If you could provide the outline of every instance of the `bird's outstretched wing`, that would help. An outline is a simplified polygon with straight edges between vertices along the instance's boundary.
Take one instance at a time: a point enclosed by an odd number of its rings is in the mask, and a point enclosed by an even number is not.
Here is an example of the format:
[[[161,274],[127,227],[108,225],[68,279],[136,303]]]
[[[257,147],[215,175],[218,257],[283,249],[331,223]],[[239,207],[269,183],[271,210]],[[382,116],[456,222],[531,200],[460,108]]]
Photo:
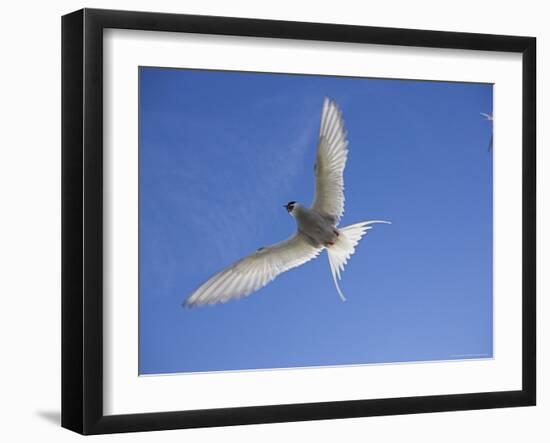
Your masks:
[[[480,115],[484,117],[487,120],[493,122],[494,120],[494,116],[491,114],[480,112]],[[488,150],[489,152],[492,151],[493,147],[493,134],[491,134],[490,143],[489,141]]]
[[[482,112],[480,112],[480,115],[484,117],[486,120],[493,121],[493,115],[491,114],[486,113]]]
[[[315,176],[316,182],[315,195],[312,208],[331,217],[337,225],[344,212],[344,185],[343,174],[348,154],[348,143],[341,111],[333,100],[325,98],[322,113],[315,168]]]
[[[252,254],[238,261],[229,267],[214,275],[191,294],[184,304],[189,307],[228,301],[230,299],[248,295],[266,285],[282,273],[288,270],[299,266],[316,257],[322,251],[323,247],[314,247],[302,233],[298,232],[286,240],[258,250]]]

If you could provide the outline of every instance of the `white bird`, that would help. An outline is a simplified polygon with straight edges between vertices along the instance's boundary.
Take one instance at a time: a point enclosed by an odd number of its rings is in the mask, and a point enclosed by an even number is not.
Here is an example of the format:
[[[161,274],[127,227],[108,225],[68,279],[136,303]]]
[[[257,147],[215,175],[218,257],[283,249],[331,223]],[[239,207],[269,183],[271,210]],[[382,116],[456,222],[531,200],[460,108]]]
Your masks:
[[[480,115],[484,117],[487,121],[489,121],[493,122],[494,120],[494,116],[491,114],[480,112]],[[491,151],[493,147],[493,133],[491,133],[491,137],[488,146],[488,151]]]
[[[492,114],[488,114],[488,113],[481,112],[480,115],[483,116],[486,120],[493,121],[494,119]]]
[[[314,168],[316,187],[312,206],[308,208],[294,201],[284,205],[290,215],[296,219],[297,231],[288,239],[270,246],[261,248],[213,276],[192,293],[185,302],[185,306],[196,306],[221,302],[251,294],[269,283],[282,273],[305,263],[317,257],[323,250],[327,251],[329,265],[338,294],[344,302],[345,298],[338,284],[342,272],[362,236],[376,223],[391,223],[386,221],[377,220],[360,222],[341,228],[337,228],[344,211],[344,185],[343,174],[348,154],[348,143],[341,111],[333,100],[325,98],[323,105],[317,150],[316,164]]]

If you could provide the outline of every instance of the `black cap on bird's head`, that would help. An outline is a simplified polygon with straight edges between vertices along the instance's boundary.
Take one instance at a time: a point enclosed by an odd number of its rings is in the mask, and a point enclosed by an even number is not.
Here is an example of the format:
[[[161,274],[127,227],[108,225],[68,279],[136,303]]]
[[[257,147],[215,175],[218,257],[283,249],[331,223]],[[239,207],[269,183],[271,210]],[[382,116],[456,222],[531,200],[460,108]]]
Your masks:
[[[295,201],[291,201],[284,205],[283,205],[290,214],[293,210],[296,203]]]

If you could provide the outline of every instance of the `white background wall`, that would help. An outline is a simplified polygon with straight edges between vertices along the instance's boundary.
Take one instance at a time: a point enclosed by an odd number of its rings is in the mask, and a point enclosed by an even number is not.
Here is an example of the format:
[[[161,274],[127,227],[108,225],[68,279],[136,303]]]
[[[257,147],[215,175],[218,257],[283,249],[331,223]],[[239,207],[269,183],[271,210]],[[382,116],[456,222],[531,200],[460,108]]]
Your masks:
[[[334,2],[283,0],[274,1],[218,0],[171,2],[166,0],[60,1],[48,2],[4,2],[2,9],[1,35],[0,98],[0,318],[0,438],[6,442],[29,441],[72,441],[84,438],[59,427],[60,393],[60,15],[85,7],[142,10],[385,26],[534,36],[538,37],[539,255],[539,403],[538,407],[400,416],[148,433],[96,437],[93,441],[223,441],[227,442],[286,441],[389,441],[456,442],[460,441],[537,442],[550,441],[550,385],[544,373],[550,370],[548,343],[550,329],[545,320],[549,312],[544,296],[549,288],[549,279],[542,276],[549,246],[548,235],[541,235],[540,228],[547,220],[550,209],[548,182],[542,175],[550,173],[549,156],[542,154],[543,139],[550,114],[542,108],[550,103],[542,78],[549,76],[550,32],[545,2],[530,0],[508,2],[463,0],[454,2],[420,0],[384,2],[341,0]]]

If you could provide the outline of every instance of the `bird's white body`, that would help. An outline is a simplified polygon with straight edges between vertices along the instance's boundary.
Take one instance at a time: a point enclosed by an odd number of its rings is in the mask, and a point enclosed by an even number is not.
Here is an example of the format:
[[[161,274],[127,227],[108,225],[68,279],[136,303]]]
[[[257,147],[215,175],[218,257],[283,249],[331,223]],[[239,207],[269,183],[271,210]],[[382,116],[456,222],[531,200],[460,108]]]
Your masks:
[[[325,99],[322,112],[315,168],[315,198],[310,208],[295,202],[290,202],[285,206],[287,210],[296,220],[297,230],[289,239],[258,250],[211,277],[189,296],[185,303],[188,307],[223,302],[249,294],[261,288],[285,271],[297,267],[318,256],[323,250],[327,251],[331,273],[338,293],[344,301],[344,296],[338,284],[342,272],[362,236],[376,223],[390,223],[383,221],[365,221],[341,228],[337,227],[344,212],[344,187],[343,174],[348,154],[348,143],[341,112],[335,102],[329,99]]]
[[[495,115],[482,112],[479,114],[484,117],[485,120],[492,122],[494,122],[494,116]],[[488,146],[488,151],[492,151],[493,147],[493,143],[494,137],[492,132],[491,135],[490,140]]]
[[[296,203],[290,213],[295,218],[297,225],[297,230],[306,236],[311,245],[315,247],[327,246],[334,243],[337,239],[339,235],[334,219],[327,215],[320,213],[314,209],[305,207],[298,203]]]

